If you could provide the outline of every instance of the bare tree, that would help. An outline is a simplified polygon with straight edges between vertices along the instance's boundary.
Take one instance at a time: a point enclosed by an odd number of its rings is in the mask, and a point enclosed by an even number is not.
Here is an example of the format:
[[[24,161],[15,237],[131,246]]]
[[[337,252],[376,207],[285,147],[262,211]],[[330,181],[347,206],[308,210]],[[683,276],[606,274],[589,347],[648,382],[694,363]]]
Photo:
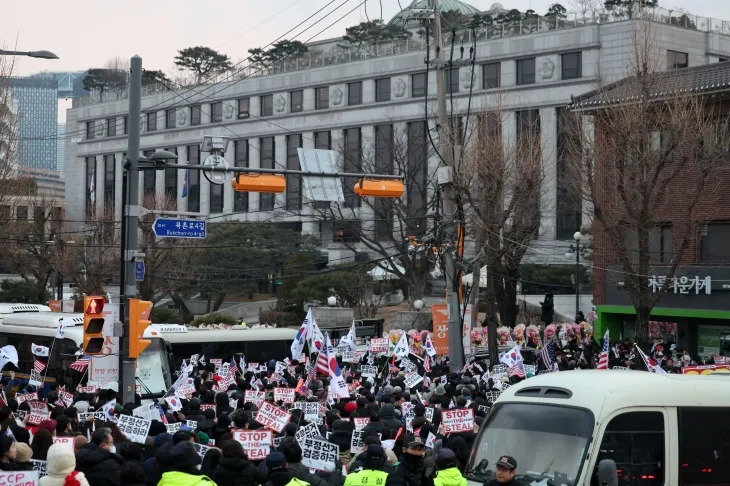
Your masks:
[[[649,342],[648,323],[653,309],[665,295],[675,277],[678,266],[694,260],[694,251],[703,220],[700,215],[717,204],[718,181],[724,180],[721,166],[726,165],[730,134],[726,120],[719,113],[719,100],[693,92],[692,72],[662,72],[665,58],[656,47],[651,23],[636,21],[633,36],[633,56],[626,69],[628,77],[609,86],[599,86],[597,90],[577,100],[573,105],[569,144],[570,151],[566,171],[573,176],[574,193],[581,195],[585,212],[593,217],[595,275],[607,281],[623,281],[636,311],[638,340],[643,343]],[[654,251],[661,223],[672,221],[670,251]],[[660,287],[650,285],[650,277],[655,274],[657,264],[662,266]],[[618,270],[609,269],[609,265],[618,265]]]
[[[16,181],[17,171],[18,139],[18,107],[13,97],[9,82],[14,70],[14,57],[0,56],[0,206],[5,207],[11,206],[8,199],[24,191],[17,184],[24,185],[23,181]]]

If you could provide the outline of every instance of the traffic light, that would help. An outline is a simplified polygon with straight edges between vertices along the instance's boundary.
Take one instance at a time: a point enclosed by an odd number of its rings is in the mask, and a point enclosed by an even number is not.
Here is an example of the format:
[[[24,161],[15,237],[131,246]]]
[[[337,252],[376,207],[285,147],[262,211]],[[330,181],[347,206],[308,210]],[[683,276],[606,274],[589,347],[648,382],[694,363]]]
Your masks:
[[[283,193],[286,189],[286,180],[285,176],[272,174],[238,174],[232,181],[232,185],[235,191],[240,192],[280,193]]]
[[[102,313],[105,301],[104,297],[84,297],[84,328],[83,345],[84,353],[89,355],[102,354],[102,351],[105,339],[102,333],[104,325],[104,318]]]
[[[402,182],[398,180],[392,180],[360,179],[353,188],[356,195],[363,197],[372,196],[370,197],[393,198],[401,198],[404,193],[404,186]]]
[[[152,342],[148,339],[142,339],[146,328],[151,324],[149,318],[152,307],[151,301],[144,301],[137,299],[130,299],[129,302],[129,357],[137,360],[141,354]]]

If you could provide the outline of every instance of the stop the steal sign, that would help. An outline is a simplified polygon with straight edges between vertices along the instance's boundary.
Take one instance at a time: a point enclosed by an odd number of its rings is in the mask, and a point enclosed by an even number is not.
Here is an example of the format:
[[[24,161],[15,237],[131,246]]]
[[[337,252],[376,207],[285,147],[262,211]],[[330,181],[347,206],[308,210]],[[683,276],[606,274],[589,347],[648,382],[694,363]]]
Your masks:
[[[472,431],[474,424],[474,413],[473,409],[468,409],[464,409],[446,410],[442,411],[442,423],[444,427],[444,432],[447,434],[468,431]]]

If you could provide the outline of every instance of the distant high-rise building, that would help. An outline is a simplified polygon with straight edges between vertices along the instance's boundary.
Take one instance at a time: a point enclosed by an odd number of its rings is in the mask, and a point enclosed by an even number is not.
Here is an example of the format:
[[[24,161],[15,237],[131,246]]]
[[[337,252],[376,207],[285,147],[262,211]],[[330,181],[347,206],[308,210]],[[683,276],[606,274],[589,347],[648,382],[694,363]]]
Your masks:
[[[13,99],[17,100],[18,112],[18,133],[19,137],[18,156],[18,163],[23,166],[57,171],[58,93],[58,83],[51,75],[49,77],[19,77],[11,78],[10,83]]]
[[[65,151],[66,143],[65,145],[66,123],[59,123],[57,129],[57,159],[56,163],[57,169],[62,179],[65,177]]]
[[[84,89],[82,81],[86,73],[85,71],[79,71],[75,72],[43,72],[29,76],[33,78],[47,78],[51,77],[58,83],[58,98],[71,98],[88,95],[90,93]]]

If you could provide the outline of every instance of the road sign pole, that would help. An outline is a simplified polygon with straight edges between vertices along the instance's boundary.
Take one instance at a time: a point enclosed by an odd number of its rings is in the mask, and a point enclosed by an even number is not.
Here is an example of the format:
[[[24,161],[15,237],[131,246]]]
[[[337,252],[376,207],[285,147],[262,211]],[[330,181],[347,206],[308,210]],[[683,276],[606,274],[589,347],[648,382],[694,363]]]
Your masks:
[[[139,203],[139,171],[141,100],[142,57],[132,56],[130,66],[128,137],[127,159],[125,165],[127,182],[126,205],[124,204],[121,265],[120,274],[120,313],[122,318],[123,330],[119,343],[120,354],[119,359],[119,389],[122,399],[122,403],[134,402],[136,386],[135,367],[135,361],[129,358],[129,344],[127,340],[129,335],[129,310],[128,299],[136,297],[137,291],[136,281],[131,278],[135,273],[135,256],[137,248],[138,228],[140,210]]]

